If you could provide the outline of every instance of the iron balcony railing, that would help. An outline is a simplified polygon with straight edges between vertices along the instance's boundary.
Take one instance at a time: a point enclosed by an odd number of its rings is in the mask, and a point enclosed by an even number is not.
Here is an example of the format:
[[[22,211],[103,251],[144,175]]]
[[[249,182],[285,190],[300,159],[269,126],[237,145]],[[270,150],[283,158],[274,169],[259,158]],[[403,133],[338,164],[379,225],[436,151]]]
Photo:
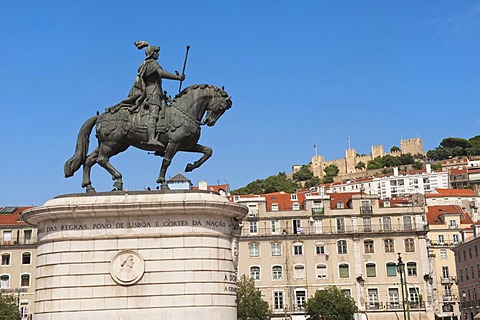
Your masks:
[[[390,225],[387,227],[381,225],[351,226],[344,226],[340,227],[334,226],[318,226],[310,225],[303,227],[290,227],[284,228],[280,227],[280,232],[272,232],[272,229],[268,227],[264,228],[257,228],[255,232],[251,232],[248,226],[248,222],[244,222],[241,235],[246,237],[251,236],[263,236],[296,235],[309,235],[332,234],[344,234],[367,233],[392,233],[415,232],[425,231],[424,226],[416,226]]]

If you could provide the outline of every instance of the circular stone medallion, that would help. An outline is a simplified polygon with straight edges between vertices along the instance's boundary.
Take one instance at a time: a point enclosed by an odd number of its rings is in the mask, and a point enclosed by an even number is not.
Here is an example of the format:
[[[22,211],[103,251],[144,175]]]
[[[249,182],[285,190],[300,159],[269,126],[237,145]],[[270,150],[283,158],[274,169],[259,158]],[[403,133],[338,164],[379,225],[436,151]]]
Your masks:
[[[114,281],[121,285],[126,285],[126,286],[134,284],[140,280],[144,273],[145,269],[145,263],[143,259],[137,252],[130,250],[123,250],[115,255],[110,264],[110,274]]]

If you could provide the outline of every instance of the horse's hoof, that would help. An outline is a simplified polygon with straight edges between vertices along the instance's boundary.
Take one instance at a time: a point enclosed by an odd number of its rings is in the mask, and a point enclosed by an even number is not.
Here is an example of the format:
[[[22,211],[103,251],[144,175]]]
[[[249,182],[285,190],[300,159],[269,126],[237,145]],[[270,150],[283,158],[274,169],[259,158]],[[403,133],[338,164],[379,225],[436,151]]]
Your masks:
[[[166,183],[162,183],[160,188],[162,189],[160,190],[170,190],[170,189]]]
[[[116,181],[113,185],[116,190],[123,190],[123,183],[121,182]]]
[[[96,193],[96,192],[95,188],[94,188],[90,186],[86,188],[86,193]]]
[[[192,169],[194,169],[192,164],[187,164],[186,169],[185,167],[185,172],[190,172],[194,170]]]

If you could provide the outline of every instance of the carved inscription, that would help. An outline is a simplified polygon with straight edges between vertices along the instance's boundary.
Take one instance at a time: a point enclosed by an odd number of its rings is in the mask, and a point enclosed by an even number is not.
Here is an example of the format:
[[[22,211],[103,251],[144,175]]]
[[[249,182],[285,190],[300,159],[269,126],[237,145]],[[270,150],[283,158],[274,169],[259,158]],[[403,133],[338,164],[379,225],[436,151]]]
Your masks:
[[[173,219],[167,219],[165,220],[156,220],[134,221],[97,222],[83,223],[46,224],[38,226],[38,234],[41,235],[54,232],[63,231],[101,230],[110,229],[122,229],[145,228],[165,228],[188,227],[202,227],[212,229],[224,230],[226,227],[231,228],[232,226],[224,220],[206,219],[179,220]]]

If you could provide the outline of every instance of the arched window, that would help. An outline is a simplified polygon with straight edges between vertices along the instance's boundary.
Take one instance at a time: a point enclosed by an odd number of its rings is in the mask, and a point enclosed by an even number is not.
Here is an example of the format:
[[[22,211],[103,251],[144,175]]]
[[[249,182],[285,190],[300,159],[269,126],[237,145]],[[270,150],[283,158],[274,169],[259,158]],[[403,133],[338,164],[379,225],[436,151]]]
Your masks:
[[[344,263],[343,263],[339,265],[339,274],[340,278],[348,278],[350,277],[349,272],[349,265]]]
[[[22,263],[23,265],[27,265],[31,264],[31,253],[29,252],[23,252],[22,255]]]
[[[304,265],[295,265],[294,268],[294,278],[297,279],[304,279],[305,277],[305,269]]]
[[[283,273],[282,266],[277,266],[279,265],[272,267],[272,279],[275,280],[279,280],[283,279]]]
[[[417,276],[417,263],[415,262],[408,262],[407,265],[407,275],[410,276]]]
[[[251,266],[250,269],[250,276],[255,280],[260,280],[260,267],[258,266]]]
[[[29,287],[30,285],[30,275],[28,274],[22,274],[21,277],[21,287]]]
[[[10,254],[8,253],[2,253],[1,256],[1,265],[4,266],[9,266],[10,264]]]
[[[319,264],[316,266],[316,270],[317,278],[322,279],[326,279],[327,277],[327,266],[324,264]]]
[[[396,263],[392,262],[388,262],[386,265],[387,272],[387,276],[390,277],[396,277],[397,275],[397,267]]]
[[[0,276],[0,289],[6,289],[10,288],[10,276],[7,274],[3,274],[1,275]]]
[[[271,252],[272,256],[281,256],[281,243],[279,242],[273,242],[275,243],[271,243]]]
[[[367,263],[366,266],[366,273],[367,277],[376,277],[376,267],[375,263]]]

